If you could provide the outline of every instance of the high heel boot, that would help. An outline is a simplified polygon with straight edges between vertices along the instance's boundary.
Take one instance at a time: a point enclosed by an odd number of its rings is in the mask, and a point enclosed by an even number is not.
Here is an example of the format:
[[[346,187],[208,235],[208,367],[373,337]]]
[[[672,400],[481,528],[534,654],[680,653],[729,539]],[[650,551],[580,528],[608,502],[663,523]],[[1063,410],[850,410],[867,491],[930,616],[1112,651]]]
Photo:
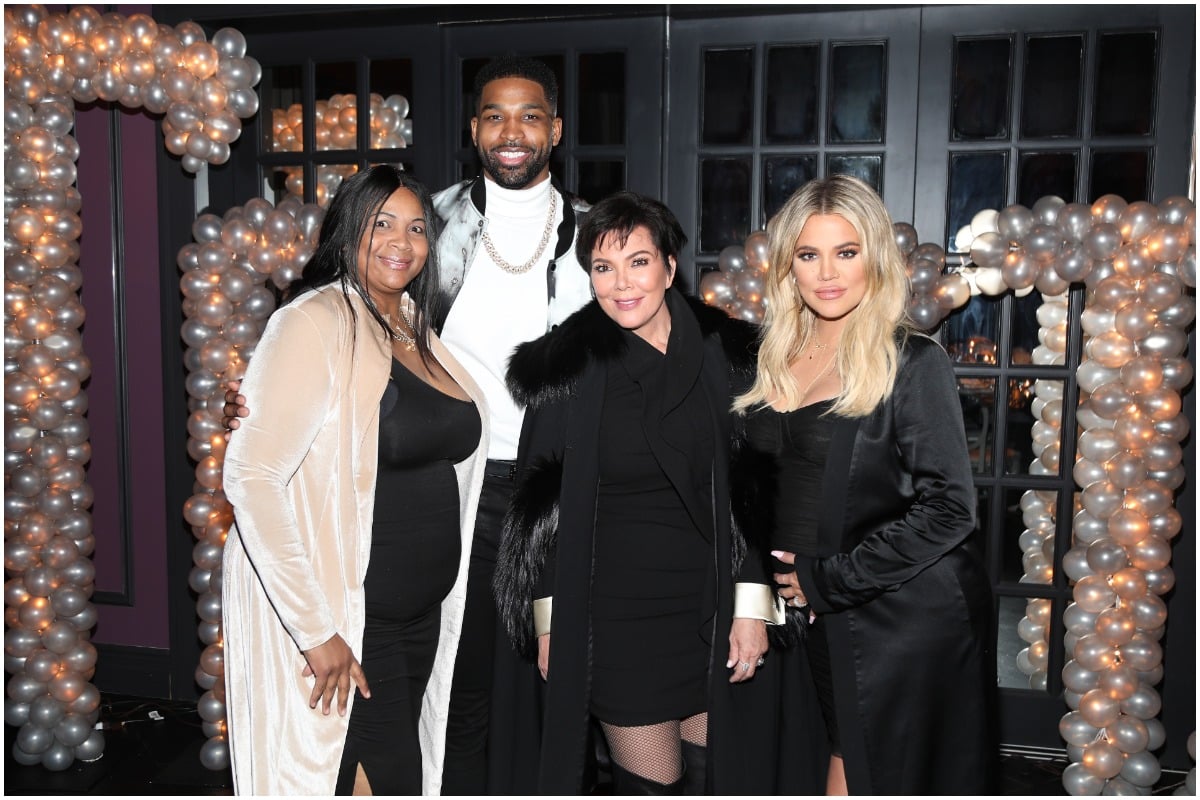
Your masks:
[[[665,784],[657,782],[645,777],[637,775],[622,768],[615,761],[611,764],[614,795],[658,795],[667,796],[683,794],[683,785],[685,778],[681,778],[673,783]]]
[[[707,747],[686,741],[681,741],[684,768],[683,783],[683,795],[707,795]]]

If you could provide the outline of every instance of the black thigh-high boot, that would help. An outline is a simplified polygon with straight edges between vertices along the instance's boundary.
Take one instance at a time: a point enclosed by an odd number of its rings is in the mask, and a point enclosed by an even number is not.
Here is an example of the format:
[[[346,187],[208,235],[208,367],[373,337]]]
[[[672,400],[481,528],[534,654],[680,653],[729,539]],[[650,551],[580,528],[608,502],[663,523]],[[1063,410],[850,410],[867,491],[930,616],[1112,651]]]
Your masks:
[[[627,771],[614,762],[611,764],[614,795],[661,795],[666,796],[683,794],[684,777],[670,784],[663,784]]]
[[[686,741],[681,742],[684,769],[682,793],[686,795],[708,795],[707,778],[707,747]]]

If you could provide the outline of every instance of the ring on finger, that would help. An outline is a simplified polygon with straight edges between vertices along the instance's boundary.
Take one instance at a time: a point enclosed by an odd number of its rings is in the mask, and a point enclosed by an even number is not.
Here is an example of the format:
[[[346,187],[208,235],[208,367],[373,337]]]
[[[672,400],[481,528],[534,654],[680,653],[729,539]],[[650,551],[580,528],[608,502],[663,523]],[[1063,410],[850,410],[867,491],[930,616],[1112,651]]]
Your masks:
[[[741,661],[740,666],[743,672],[747,671],[751,668],[749,667],[751,666],[749,662],[742,662]]]
[[[757,661],[757,667],[762,667],[765,663],[766,660],[765,657],[760,657]]]

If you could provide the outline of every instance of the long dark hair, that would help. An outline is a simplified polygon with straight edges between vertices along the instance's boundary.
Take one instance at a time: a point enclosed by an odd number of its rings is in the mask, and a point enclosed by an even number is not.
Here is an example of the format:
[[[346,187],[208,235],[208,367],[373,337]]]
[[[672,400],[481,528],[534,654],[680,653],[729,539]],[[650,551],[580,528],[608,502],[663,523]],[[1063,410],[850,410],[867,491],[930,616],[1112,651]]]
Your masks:
[[[390,165],[376,165],[353,175],[342,183],[326,212],[319,235],[317,248],[298,279],[288,287],[287,302],[308,290],[339,282],[351,314],[356,316],[348,295],[352,290],[361,297],[371,315],[390,339],[394,334],[359,278],[357,262],[360,244],[364,235],[374,236],[373,222],[386,201],[398,189],[408,189],[419,199],[425,219],[429,251],[423,270],[405,288],[417,310],[413,330],[419,354],[424,362],[430,361],[429,336],[432,320],[436,318],[440,297],[438,289],[440,283],[437,250],[438,225],[430,194],[423,184],[398,168]]]

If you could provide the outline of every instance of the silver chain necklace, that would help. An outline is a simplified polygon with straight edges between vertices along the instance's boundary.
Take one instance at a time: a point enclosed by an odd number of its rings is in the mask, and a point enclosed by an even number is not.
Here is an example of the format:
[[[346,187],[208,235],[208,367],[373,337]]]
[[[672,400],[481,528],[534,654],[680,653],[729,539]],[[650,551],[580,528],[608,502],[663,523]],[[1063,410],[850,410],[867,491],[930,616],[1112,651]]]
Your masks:
[[[550,192],[550,201],[549,212],[541,240],[536,251],[528,261],[520,265],[511,264],[500,256],[486,230],[482,234],[482,240],[489,257],[505,272],[514,275],[519,275],[528,272],[538,261],[546,249],[553,231],[557,208],[557,192],[552,188]]]

